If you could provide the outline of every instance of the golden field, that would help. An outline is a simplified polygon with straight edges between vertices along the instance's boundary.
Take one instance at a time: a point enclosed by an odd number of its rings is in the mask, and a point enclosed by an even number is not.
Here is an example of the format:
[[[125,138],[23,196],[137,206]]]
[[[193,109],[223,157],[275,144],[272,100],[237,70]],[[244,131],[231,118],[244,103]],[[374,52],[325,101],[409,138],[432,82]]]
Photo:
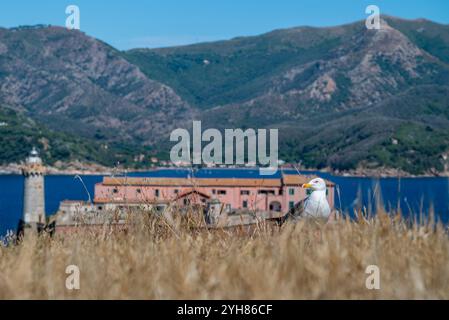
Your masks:
[[[0,299],[449,299],[449,241],[447,231],[443,226],[430,222],[405,223],[400,217],[380,213],[374,218],[359,218],[357,222],[345,219],[329,224],[308,220],[280,227],[262,223],[249,230],[225,230],[213,231],[189,227],[182,220],[170,226],[161,218],[140,217],[124,231],[114,231],[106,227],[99,231],[81,230],[70,235],[40,236],[27,235],[19,244],[0,248]],[[368,275],[364,272],[369,265],[377,265],[380,270],[380,290],[368,290],[365,285]],[[66,289],[67,265],[77,265],[80,271],[80,290]]]

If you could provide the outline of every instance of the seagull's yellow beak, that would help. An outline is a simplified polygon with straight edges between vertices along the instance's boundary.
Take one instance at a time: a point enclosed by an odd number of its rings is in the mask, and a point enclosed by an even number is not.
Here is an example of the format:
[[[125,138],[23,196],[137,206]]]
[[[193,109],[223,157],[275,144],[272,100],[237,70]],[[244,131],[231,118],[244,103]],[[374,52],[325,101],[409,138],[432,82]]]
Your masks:
[[[313,188],[311,187],[313,186],[309,183],[305,183],[307,184],[303,184],[302,188],[307,189]]]

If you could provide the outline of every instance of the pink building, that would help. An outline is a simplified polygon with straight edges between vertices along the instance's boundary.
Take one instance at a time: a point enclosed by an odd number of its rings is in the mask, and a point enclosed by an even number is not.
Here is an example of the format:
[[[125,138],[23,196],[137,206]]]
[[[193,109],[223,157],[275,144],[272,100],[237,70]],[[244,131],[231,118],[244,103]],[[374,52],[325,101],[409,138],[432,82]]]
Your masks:
[[[161,178],[105,177],[103,181],[95,186],[95,202],[97,206],[112,204],[139,204],[176,203],[181,206],[190,204],[195,205],[206,204],[209,200],[216,199],[222,203],[228,212],[232,210],[267,211],[271,211],[287,213],[295,204],[306,197],[306,190],[300,187],[314,178],[309,176],[283,174],[280,179],[228,178]],[[331,207],[334,208],[334,186],[332,182],[327,181],[328,201]]]

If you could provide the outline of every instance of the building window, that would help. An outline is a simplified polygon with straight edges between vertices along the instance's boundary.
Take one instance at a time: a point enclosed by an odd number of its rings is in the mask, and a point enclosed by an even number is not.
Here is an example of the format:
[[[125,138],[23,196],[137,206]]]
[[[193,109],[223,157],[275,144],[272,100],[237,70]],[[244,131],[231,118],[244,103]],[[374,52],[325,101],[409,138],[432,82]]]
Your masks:
[[[289,209],[293,209],[295,206],[295,205],[294,201],[290,201],[289,204]]]
[[[295,194],[295,189],[293,188],[289,188],[289,195],[294,196]]]
[[[160,196],[160,192],[159,189],[156,189],[155,192],[155,197],[159,197]]]
[[[139,194],[141,194],[141,189],[137,189],[136,192]]]
[[[216,194],[216,190],[214,189],[212,189],[212,194]]]
[[[177,189],[175,189],[174,192],[174,194],[179,194],[179,190]]]
[[[114,188],[113,191],[114,194],[118,193],[118,189],[116,188]]]
[[[271,195],[275,195],[275,191],[273,190],[260,190],[259,189],[258,194]]]
[[[282,210],[281,202],[280,204],[278,201],[275,201],[271,203],[270,202],[269,209],[271,211],[281,212]]]
[[[250,195],[250,191],[248,190],[243,190],[239,193],[242,195]]]
[[[227,194],[226,190],[218,190],[218,195],[226,195]]]
[[[283,195],[283,189],[281,189],[283,188],[279,189],[279,195]]]
[[[242,207],[246,209],[247,207],[248,209],[248,201],[243,201],[242,206]]]

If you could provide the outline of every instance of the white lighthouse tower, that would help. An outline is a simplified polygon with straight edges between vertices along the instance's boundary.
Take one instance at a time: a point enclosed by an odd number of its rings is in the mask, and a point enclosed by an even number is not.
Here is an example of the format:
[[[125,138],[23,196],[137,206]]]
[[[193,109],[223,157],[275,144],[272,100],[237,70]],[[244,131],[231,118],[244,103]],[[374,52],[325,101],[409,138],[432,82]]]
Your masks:
[[[23,216],[23,221],[26,228],[30,228],[34,230],[38,230],[46,224],[45,213],[45,205],[44,182],[45,169],[42,163],[42,160],[34,147],[33,149],[28,157],[25,164],[22,169],[22,172],[24,176],[24,193]]]

